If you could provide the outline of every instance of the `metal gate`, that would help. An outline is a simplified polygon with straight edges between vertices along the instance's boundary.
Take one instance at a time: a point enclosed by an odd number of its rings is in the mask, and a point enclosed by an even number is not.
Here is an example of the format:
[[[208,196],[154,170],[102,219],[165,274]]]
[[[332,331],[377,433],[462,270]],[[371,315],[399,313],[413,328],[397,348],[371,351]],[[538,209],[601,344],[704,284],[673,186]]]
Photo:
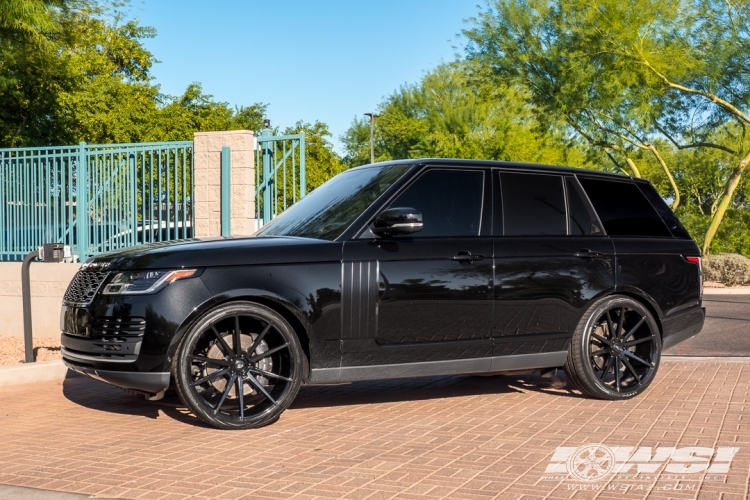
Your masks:
[[[193,141],[178,142],[95,145],[0,149],[0,260],[21,260],[25,254],[48,242],[61,242],[71,247],[73,255],[83,261],[95,254],[143,243],[192,237],[192,193]]]
[[[259,227],[267,223],[287,208],[306,195],[306,186],[305,137],[304,133],[292,135],[272,136],[272,131],[268,129],[260,130],[257,143],[255,160],[256,170],[256,181],[255,204],[256,222]]]

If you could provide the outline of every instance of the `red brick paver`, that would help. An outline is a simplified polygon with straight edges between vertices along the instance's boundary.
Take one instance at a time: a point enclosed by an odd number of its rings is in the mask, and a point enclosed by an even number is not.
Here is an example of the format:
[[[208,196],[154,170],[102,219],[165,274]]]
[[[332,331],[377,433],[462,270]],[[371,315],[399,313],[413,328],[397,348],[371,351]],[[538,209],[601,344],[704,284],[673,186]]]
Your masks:
[[[149,499],[213,498],[221,499],[336,498],[356,499],[509,498],[674,498],[747,499],[750,464],[750,363],[668,361],[663,363],[656,382],[644,396],[625,402],[605,402],[584,398],[536,377],[450,377],[303,388],[295,404],[274,425],[255,431],[220,431],[200,425],[175,399],[149,403],[119,390],[82,377],[72,377],[63,382],[0,388],[0,483],[90,494],[105,497]],[[593,484],[547,478],[544,472],[557,446],[577,446],[597,442],[609,446],[740,447],[728,474],[710,478],[701,473],[677,477],[663,472],[641,481],[628,481],[616,476]]]

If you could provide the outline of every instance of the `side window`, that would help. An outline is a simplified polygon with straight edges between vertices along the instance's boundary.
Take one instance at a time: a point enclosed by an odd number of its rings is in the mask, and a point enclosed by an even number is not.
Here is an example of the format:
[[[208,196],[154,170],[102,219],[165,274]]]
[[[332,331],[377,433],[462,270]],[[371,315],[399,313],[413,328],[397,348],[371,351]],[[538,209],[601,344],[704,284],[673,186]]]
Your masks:
[[[390,207],[411,207],[422,213],[424,226],[422,230],[411,235],[415,238],[430,237],[479,236],[484,190],[484,175],[483,171],[467,170],[429,170],[423,174],[390,204]]]
[[[603,231],[600,222],[589,206],[584,200],[585,195],[577,181],[574,177],[566,177],[566,192],[568,204],[568,219],[569,235],[603,235]]]
[[[671,237],[671,234],[651,204],[633,182],[625,182],[604,180],[581,177],[579,180],[587,195],[594,207],[608,235],[617,236]]]
[[[557,175],[506,173],[500,172],[504,223],[504,235],[509,236],[532,235],[566,235],[567,231],[564,189],[562,177]]]

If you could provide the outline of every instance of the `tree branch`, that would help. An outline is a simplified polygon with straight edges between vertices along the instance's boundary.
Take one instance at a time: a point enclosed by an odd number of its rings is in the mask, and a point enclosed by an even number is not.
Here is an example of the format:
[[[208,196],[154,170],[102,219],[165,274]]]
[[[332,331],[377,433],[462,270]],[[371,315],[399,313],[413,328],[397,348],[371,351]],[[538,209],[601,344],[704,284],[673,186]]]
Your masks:
[[[662,80],[662,82],[670,88],[687,93],[704,97],[737,117],[750,124],[750,116],[744,113],[739,109],[730,103],[713,94],[699,90],[690,88],[670,81],[666,76],[657,70],[644,58],[642,58],[642,63],[658,77]]]
[[[678,188],[669,168],[666,163],[663,159],[661,155],[653,144],[648,144],[647,147],[657,159],[660,164],[664,170],[672,187],[675,194],[675,198],[673,203],[671,207],[673,211],[679,206],[680,202],[680,194]]]
[[[712,148],[724,151],[728,153],[737,156],[738,152],[726,146],[708,142],[698,142],[687,144],[680,144],[669,134],[657,125],[655,128],[663,135],[679,150],[695,148]]]

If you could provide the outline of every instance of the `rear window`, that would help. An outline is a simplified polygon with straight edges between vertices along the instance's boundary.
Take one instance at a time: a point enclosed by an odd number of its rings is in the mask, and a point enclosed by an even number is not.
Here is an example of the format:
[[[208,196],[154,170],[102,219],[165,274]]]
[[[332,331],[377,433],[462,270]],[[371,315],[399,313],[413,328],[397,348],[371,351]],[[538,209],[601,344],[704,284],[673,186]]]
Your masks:
[[[608,235],[613,236],[670,237],[673,236],[654,208],[635,183],[603,180],[579,177],[580,182],[596,211]]]
[[[673,236],[677,238],[691,238],[687,230],[682,225],[670,208],[661,197],[656,190],[651,184],[641,183],[636,184],[651,203],[662,219],[667,225]]]

